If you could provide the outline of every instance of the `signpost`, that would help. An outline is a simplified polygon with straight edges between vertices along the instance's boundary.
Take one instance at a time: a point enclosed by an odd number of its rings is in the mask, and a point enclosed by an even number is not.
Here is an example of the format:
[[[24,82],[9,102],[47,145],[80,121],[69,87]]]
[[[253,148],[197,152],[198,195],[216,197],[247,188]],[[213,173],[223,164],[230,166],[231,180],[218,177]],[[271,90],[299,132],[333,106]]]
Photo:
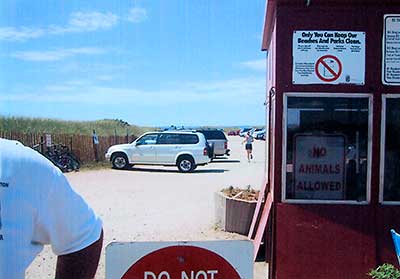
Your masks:
[[[122,243],[112,243],[107,246],[106,251],[106,279],[228,279],[253,279],[253,244],[249,241],[205,241],[203,242],[144,242]]]
[[[363,85],[365,82],[365,32],[343,31],[330,31],[298,30],[293,32],[293,84],[354,84]]]
[[[345,199],[345,137],[342,135],[304,135],[300,134],[295,136],[294,143],[294,180],[293,178],[295,198],[300,199],[340,200]]]
[[[384,25],[383,38],[382,53],[383,51],[382,60],[382,83],[386,85],[400,85],[400,14],[389,14],[384,16]]]

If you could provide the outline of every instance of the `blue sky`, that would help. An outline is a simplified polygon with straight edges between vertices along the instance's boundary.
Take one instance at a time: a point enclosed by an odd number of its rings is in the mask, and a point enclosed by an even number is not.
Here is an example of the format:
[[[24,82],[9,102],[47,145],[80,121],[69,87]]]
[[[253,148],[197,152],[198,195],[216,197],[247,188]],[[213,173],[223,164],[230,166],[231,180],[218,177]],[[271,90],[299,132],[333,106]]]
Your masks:
[[[264,102],[265,96],[265,53],[260,51],[265,4],[265,0],[219,0],[189,1],[183,0],[103,1],[1,0],[0,5],[0,115],[7,116],[41,117],[73,120],[122,119],[136,125],[158,126],[181,125],[259,125],[265,122]]]

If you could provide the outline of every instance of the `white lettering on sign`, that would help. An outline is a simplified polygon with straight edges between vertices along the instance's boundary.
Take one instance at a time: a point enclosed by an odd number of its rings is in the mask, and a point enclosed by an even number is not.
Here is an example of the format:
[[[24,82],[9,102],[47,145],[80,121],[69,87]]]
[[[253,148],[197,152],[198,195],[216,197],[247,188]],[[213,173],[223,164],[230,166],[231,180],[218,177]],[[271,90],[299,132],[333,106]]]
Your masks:
[[[218,274],[218,270],[209,270],[205,271],[202,270],[198,271],[190,271],[189,274],[184,271],[182,271],[180,279],[218,279],[213,275]],[[163,271],[157,275],[153,272],[149,271],[145,271],[144,274],[144,279],[172,279],[167,271]]]
[[[383,44],[382,49],[383,53],[382,60],[382,83],[388,85],[400,85],[400,14],[390,14],[384,16],[384,21]]]
[[[185,271],[182,271],[181,275],[181,279],[215,279],[217,278],[213,276],[216,274],[218,274],[218,270],[214,270],[202,271],[202,270],[197,272],[193,271],[190,272],[190,278]],[[210,277],[207,276],[210,275]]]
[[[345,137],[342,135],[300,135],[295,136],[294,145],[294,181],[294,191],[296,199],[311,199],[334,200],[340,200],[345,198],[345,185],[344,181],[345,169]]]
[[[144,274],[144,279],[171,279],[169,273],[165,271],[162,271],[157,277],[153,272],[149,271],[145,271]]]
[[[341,31],[294,31],[293,36],[293,84],[358,84],[363,85],[365,81],[365,32]]]

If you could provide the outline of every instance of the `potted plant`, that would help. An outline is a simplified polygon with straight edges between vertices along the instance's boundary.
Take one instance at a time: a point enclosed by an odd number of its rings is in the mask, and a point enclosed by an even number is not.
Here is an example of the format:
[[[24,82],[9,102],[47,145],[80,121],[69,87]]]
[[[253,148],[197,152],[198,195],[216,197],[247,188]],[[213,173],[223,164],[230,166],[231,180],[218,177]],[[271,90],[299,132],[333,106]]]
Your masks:
[[[252,189],[250,185],[245,188],[240,188],[231,186],[215,193],[215,211],[216,225],[224,231],[237,233],[248,236],[247,235],[249,231],[260,191]]]
[[[377,279],[399,279],[400,277],[400,270],[394,267],[393,265],[389,264],[384,264],[372,270],[367,274],[372,278]]]

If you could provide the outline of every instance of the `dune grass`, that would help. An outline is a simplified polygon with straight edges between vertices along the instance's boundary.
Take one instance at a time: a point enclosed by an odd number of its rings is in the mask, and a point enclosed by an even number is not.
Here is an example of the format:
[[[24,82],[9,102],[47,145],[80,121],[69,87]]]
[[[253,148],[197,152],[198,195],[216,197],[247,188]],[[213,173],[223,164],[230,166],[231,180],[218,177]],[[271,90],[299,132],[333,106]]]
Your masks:
[[[156,130],[154,127],[145,127],[133,125],[119,119],[107,119],[92,121],[70,121],[54,119],[40,118],[14,117],[6,117],[0,115],[0,132],[38,133],[63,134],[88,135],[92,135],[93,130],[95,130],[98,136],[113,136],[115,135],[120,136],[133,135],[138,136],[144,133],[144,132]],[[239,126],[235,127],[219,126],[221,127],[213,126],[200,126],[196,128],[215,128],[222,129],[227,133],[233,130],[240,130]],[[257,129],[262,126],[256,126]]]
[[[137,136],[147,131],[154,130],[154,128],[148,127],[143,127],[132,125],[122,120],[116,119],[108,119],[93,121],[69,121],[53,119],[37,118],[13,117],[8,117],[0,116],[0,131],[7,132],[34,133],[68,134],[83,135],[92,135],[94,129],[99,136],[109,136],[113,135],[124,136],[128,134]]]

